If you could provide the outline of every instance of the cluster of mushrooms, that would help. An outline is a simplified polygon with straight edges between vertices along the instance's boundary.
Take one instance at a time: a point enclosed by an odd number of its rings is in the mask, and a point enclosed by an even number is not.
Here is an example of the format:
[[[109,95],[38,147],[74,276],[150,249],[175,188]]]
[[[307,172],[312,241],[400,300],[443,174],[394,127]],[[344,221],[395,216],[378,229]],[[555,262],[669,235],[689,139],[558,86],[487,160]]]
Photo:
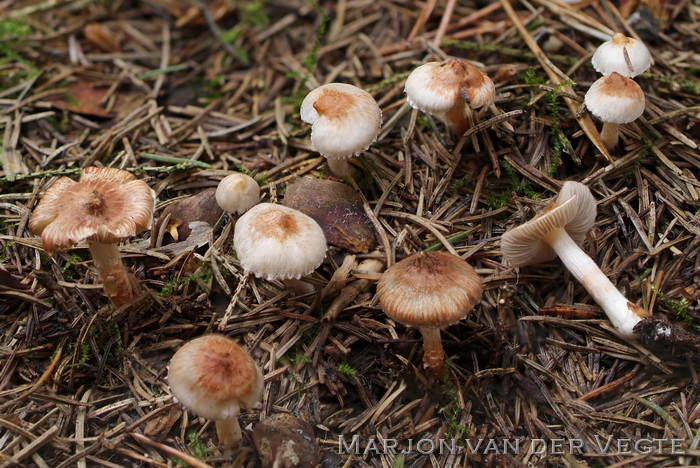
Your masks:
[[[601,44],[595,52],[592,58],[592,66],[604,76],[595,81],[586,93],[584,101],[588,111],[600,119],[603,123],[601,139],[610,152],[617,146],[619,137],[619,125],[633,122],[642,115],[645,109],[645,97],[642,89],[632,78],[646,71],[650,66],[650,55],[646,46],[639,40],[616,32],[612,39]]]
[[[117,244],[151,227],[155,205],[155,194],[146,183],[121,169],[87,167],[77,182],[62,176],[47,190],[28,224],[32,233],[42,236],[43,248],[48,253],[87,242],[106,295],[115,307],[126,306],[139,295],[138,283],[122,262]],[[288,206],[260,202],[260,188],[255,180],[239,172],[224,177],[216,190],[215,199],[234,225],[233,243],[242,270],[260,278],[283,281],[292,289],[304,288],[303,278],[313,272],[325,259],[327,247],[325,231],[313,217]],[[551,260],[557,256],[600,305],[620,335],[634,340],[640,322],[651,319],[648,312],[627,300],[580,247],[596,219],[596,202],[588,188],[579,182],[565,182],[557,198],[528,222],[505,233],[500,241],[504,260],[515,268]],[[387,268],[378,280],[376,292],[382,308],[391,319],[420,330],[424,339],[424,364],[436,380],[446,377],[445,358],[439,330],[464,318],[481,299],[483,287],[478,274],[464,259],[447,252],[426,252],[415,253]],[[174,398],[197,415],[214,420],[221,445],[231,447],[242,438],[237,418],[241,407],[250,408],[262,399],[263,374],[249,353],[231,339],[219,334],[208,334],[188,342],[175,353],[168,368],[168,381]],[[327,158],[330,170],[339,177],[347,177],[355,171],[347,159],[366,150],[376,139],[382,124],[382,113],[372,95],[350,84],[331,83],[310,91],[300,107],[300,118],[312,126],[311,147]],[[453,138],[460,138],[474,123],[476,116],[471,109],[491,106],[495,97],[495,85],[485,74],[472,65],[456,59],[419,65],[408,77],[405,86],[409,105],[440,118]],[[585,98],[587,109],[604,121],[603,140],[612,148],[617,140],[617,125],[635,120],[644,109],[644,94],[631,78],[649,67],[649,53],[641,42],[617,34],[597,50],[593,58],[594,67],[605,76],[592,85]],[[658,336],[669,334],[669,327],[660,322],[655,330]]]

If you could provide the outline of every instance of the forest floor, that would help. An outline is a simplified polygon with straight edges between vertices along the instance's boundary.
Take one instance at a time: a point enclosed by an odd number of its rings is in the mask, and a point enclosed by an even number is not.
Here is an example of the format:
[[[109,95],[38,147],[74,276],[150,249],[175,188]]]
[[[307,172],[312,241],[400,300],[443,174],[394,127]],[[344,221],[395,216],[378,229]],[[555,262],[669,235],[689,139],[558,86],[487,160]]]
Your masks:
[[[689,0],[584,0],[575,4],[549,0],[454,1],[290,0],[210,1],[204,16],[202,3],[173,0],[0,0],[0,155],[5,169],[0,178],[0,466],[262,466],[250,430],[269,415],[288,412],[312,425],[322,466],[428,467],[477,466],[687,466],[700,464],[700,382],[695,364],[700,333],[700,54],[700,5]],[[283,201],[287,184],[302,176],[342,181],[356,190],[375,233],[375,246],[362,253],[331,246],[322,265],[308,278],[317,291],[296,296],[281,283],[244,274],[231,245],[231,219],[215,210],[210,192],[192,209],[176,203],[213,187],[231,171],[245,171],[260,183],[263,201]],[[126,263],[144,290],[134,302],[115,309],[105,297],[86,245],[47,255],[27,224],[44,191],[62,175],[75,179],[86,166],[121,167],[147,183],[157,193],[156,218],[173,205],[171,220],[119,247]],[[558,259],[516,270],[502,260],[500,236],[547,206],[567,179],[587,184],[597,201],[598,217],[583,247],[629,300],[688,332],[685,339],[658,347],[619,336],[599,307]],[[386,318],[374,293],[380,272],[363,270],[367,258],[387,265],[427,248],[454,251],[483,276],[484,296],[467,318],[441,332],[449,361],[447,378],[434,380],[423,366],[421,333]],[[244,441],[234,450],[219,449],[214,424],[182,409],[171,397],[165,376],[168,360],[184,342],[209,332],[224,333],[245,346],[262,369],[266,381],[262,403],[241,413]],[[383,126],[375,143],[352,162],[358,176],[344,181],[330,174],[325,159],[311,149],[310,127],[299,119],[299,105],[309,90],[328,82],[351,83],[370,92],[383,111]],[[599,76],[589,63],[593,50],[616,31],[642,38],[651,50],[654,66],[636,79],[647,97],[644,116],[622,128],[620,145],[609,155],[599,147],[600,122],[583,109],[583,95]],[[478,124],[457,142],[448,137],[440,120],[411,109],[403,91],[406,76],[419,64],[456,57],[476,65],[496,82],[496,103],[475,113]],[[186,238],[172,221],[199,220],[212,209],[216,216]],[[327,311],[344,286],[356,291],[331,318]]]

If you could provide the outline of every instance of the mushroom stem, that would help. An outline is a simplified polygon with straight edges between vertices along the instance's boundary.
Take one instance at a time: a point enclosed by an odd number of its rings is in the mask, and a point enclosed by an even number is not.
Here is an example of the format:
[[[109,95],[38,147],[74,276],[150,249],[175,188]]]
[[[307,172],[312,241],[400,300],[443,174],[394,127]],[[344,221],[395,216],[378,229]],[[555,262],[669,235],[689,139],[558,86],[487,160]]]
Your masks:
[[[296,296],[308,294],[314,292],[315,292],[316,288],[312,284],[300,279],[290,278],[288,279],[283,279],[282,281],[285,286],[292,291],[293,291]]]
[[[459,101],[444,115],[444,119],[454,140],[459,140],[466,131],[471,127],[467,115],[467,106],[463,101]]]
[[[349,163],[348,160],[350,158],[344,159],[334,159],[328,158],[327,161],[329,168],[334,175],[338,177],[346,178],[350,178],[356,172]]]
[[[650,315],[646,310],[628,301],[612,283],[593,260],[575,243],[563,228],[557,228],[544,237],[544,241],[552,247],[566,267],[591,295],[594,299],[603,309],[607,316],[619,333],[626,337],[631,338],[635,337],[634,329],[636,325]]]
[[[88,242],[89,249],[92,255],[94,264],[100,275],[105,293],[114,306],[119,307],[133,300],[135,296],[134,290],[127,271],[120,256],[118,248],[116,244],[109,244],[92,241]]]
[[[420,330],[423,336],[424,342],[424,355],[423,359],[426,366],[430,371],[435,379],[443,379],[445,372],[445,352],[444,352],[441,340],[440,329],[436,327],[421,327]]]
[[[231,447],[238,443],[242,440],[242,433],[237,416],[228,419],[216,420],[215,424],[220,446],[225,447]]]
[[[619,137],[619,124],[604,122],[601,132],[601,140],[605,145],[608,150],[611,151],[617,146]]]

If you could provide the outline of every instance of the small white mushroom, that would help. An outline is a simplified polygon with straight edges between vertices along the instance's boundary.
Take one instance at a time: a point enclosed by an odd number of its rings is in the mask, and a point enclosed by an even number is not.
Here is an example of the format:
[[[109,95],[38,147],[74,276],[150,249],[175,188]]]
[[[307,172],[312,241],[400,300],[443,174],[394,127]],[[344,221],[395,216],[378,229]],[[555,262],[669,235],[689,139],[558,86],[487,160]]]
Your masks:
[[[223,178],[217,187],[215,197],[218,204],[225,212],[241,214],[248,210],[259,202],[260,196],[260,188],[257,182],[249,176],[241,173],[234,173]]]
[[[426,113],[442,118],[453,135],[460,137],[469,127],[467,116],[467,105],[476,108],[490,105],[495,97],[495,86],[491,79],[485,74],[472,65],[457,59],[453,59],[443,62],[428,62],[418,67],[408,76],[405,86],[407,101],[412,107]]]
[[[604,123],[601,132],[601,139],[611,152],[618,143],[619,133],[619,125],[629,123],[640,117],[645,109],[645,99],[643,91],[634,80],[614,72],[597,80],[596,80],[585,95],[585,104],[587,109]]]
[[[624,76],[632,78],[646,71],[650,66],[650,55],[649,51],[643,42],[634,38],[628,37],[620,33],[615,33],[610,41],[606,41],[597,48],[592,58],[592,65],[600,74],[607,75],[616,72]]]
[[[243,269],[268,280],[298,279],[313,272],[324,260],[327,247],[325,237],[321,228],[312,218],[294,209],[272,203],[260,203],[247,212],[236,223],[234,235],[234,245],[240,262]]]
[[[341,177],[347,177],[353,173],[347,159],[367,149],[376,139],[382,124],[382,112],[375,100],[368,92],[349,84],[339,83],[329,83],[313,90],[306,96],[301,105],[300,116],[303,121],[312,125],[311,142],[312,148],[327,158],[329,167],[334,174]]]

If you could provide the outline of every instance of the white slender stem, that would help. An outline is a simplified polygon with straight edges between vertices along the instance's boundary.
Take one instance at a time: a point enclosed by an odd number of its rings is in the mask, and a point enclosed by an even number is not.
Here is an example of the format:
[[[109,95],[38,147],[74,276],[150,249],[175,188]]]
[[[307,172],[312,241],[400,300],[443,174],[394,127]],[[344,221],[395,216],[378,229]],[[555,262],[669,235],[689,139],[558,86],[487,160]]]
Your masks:
[[[242,440],[242,433],[237,416],[228,419],[220,420],[216,420],[215,424],[220,446],[225,447],[231,447],[238,443]]]
[[[117,308],[133,300],[135,296],[134,289],[128,273],[122,262],[117,245],[115,244],[107,244],[93,241],[89,241],[88,246],[93,258],[93,262],[100,275],[105,294]]]
[[[601,140],[605,145],[608,151],[613,151],[617,145],[619,140],[619,125],[612,123],[604,123],[601,132]]]
[[[649,316],[648,312],[628,301],[603,273],[595,262],[575,243],[564,229],[559,228],[548,234],[543,240],[553,248],[566,267],[591,295],[602,308],[618,332],[627,337],[635,337],[634,328],[642,319]]]
[[[334,175],[338,177],[346,178],[350,178],[355,172],[355,171],[348,162],[349,158],[347,159],[332,159],[328,158],[327,161],[329,168]]]

